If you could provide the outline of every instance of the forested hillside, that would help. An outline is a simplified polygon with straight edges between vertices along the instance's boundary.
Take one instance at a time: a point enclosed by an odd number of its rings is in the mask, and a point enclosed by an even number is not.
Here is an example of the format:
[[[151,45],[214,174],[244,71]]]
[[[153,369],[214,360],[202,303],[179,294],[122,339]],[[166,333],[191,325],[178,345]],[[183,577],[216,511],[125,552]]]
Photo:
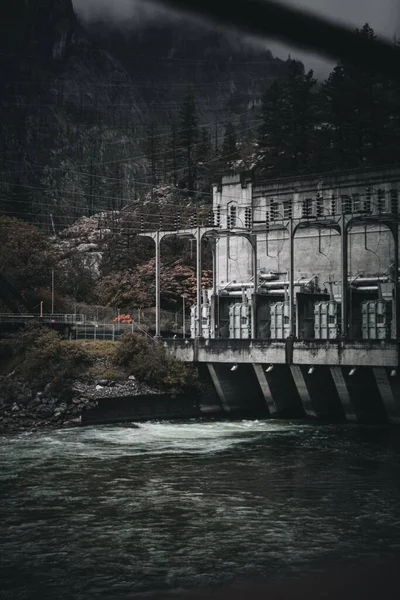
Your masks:
[[[400,85],[373,69],[341,61],[325,81],[318,81],[299,61],[275,59],[269,52],[223,32],[183,23],[145,23],[141,28],[127,23],[123,29],[103,23],[81,25],[73,11],[71,0],[16,0],[0,7],[0,196],[1,228],[5,241],[1,255],[0,273],[12,279],[34,306],[48,293],[51,269],[57,269],[60,308],[76,301],[116,306],[151,306],[154,300],[153,244],[135,236],[140,230],[175,227],[179,214],[181,226],[210,221],[211,183],[224,173],[253,168],[258,178],[397,162],[400,131]],[[170,241],[164,247],[164,307],[179,305],[182,292],[193,297],[193,252],[188,242]],[[367,24],[358,33],[373,39],[374,33]],[[10,217],[30,222],[34,230]],[[205,270],[210,265],[205,247]],[[32,254],[25,240],[32,240]]]

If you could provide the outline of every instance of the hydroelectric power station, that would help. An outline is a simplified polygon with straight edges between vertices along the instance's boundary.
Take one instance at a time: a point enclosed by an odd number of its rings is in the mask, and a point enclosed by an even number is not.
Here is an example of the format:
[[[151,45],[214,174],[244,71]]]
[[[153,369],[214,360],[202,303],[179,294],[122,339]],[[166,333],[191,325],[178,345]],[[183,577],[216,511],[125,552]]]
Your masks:
[[[163,340],[170,354],[181,360],[196,362],[221,408],[230,414],[263,405],[271,416],[307,416],[351,421],[400,423],[399,318],[398,286],[399,272],[399,212],[400,168],[356,170],[261,181],[252,171],[224,177],[213,185],[213,205],[209,222],[181,228],[179,221],[175,231],[156,231],[142,234],[155,239],[157,310],[159,314],[160,243],[163,238],[176,235],[197,240],[197,303],[191,310],[191,339]],[[201,289],[201,249],[203,240],[209,240],[213,254],[213,289]],[[159,336],[159,320],[155,331]]]

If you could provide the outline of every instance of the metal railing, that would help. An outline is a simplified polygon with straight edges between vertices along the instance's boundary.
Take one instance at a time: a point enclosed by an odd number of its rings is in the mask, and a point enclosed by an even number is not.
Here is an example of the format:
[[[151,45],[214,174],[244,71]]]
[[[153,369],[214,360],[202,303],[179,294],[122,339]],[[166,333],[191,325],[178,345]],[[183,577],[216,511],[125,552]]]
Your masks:
[[[85,321],[85,316],[81,314],[45,314],[41,315],[37,314],[5,313],[0,313],[0,323],[10,323],[33,322],[37,321],[40,323],[54,323],[77,324],[83,324]]]

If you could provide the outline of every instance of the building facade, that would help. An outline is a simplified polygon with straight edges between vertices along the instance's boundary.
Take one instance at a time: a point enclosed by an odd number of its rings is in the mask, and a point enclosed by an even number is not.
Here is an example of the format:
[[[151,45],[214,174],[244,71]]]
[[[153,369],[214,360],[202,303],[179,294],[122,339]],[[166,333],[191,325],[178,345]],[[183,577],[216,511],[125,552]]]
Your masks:
[[[330,173],[257,182],[250,172],[224,178],[213,186],[213,204],[214,218],[220,231],[215,247],[216,293],[219,299],[219,321],[213,329],[216,337],[232,337],[233,326],[228,333],[229,304],[241,297],[251,304],[252,331],[248,334],[256,338],[287,337],[292,334],[299,338],[313,338],[323,334],[305,320],[315,320],[320,309],[314,305],[322,301],[337,302],[337,307],[330,306],[325,310],[338,311],[338,334],[340,321],[346,321],[342,334],[356,339],[363,338],[363,311],[377,311],[374,319],[380,319],[379,310],[385,309],[385,332],[378,335],[396,338],[395,270],[398,266],[398,208],[400,188],[400,169],[383,168]],[[271,305],[281,302],[290,304],[292,299],[293,328],[280,336],[271,330]],[[283,318],[288,309],[273,307]],[[374,306],[365,307],[365,302],[376,302]]]

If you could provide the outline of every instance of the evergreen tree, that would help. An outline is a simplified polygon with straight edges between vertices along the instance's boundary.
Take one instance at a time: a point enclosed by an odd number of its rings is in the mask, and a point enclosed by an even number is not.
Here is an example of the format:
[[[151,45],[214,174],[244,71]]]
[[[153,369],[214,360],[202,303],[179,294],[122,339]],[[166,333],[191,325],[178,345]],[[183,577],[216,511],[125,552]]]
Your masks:
[[[198,138],[198,120],[195,99],[192,91],[189,91],[183,102],[180,111],[180,118],[178,140],[178,146],[180,153],[184,176],[180,178],[180,185],[187,188],[189,194],[195,191],[196,181],[197,176],[196,173],[195,151]]]
[[[228,169],[232,171],[235,161],[239,161],[240,155],[237,145],[235,128],[231,122],[229,122],[226,127],[225,132],[222,148],[222,156],[221,154],[222,164],[227,165]]]
[[[263,154],[263,166],[265,170],[272,170],[278,174],[289,172],[295,172],[310,166],[315,140],[315,97],[314,90],[316,83],[312,71],[305,73],[303,63],[289,58],[287,62],[287,74],[285,78],[279,81],[274,81],[265,94],[262,101],[262,116],[263,122],[260,130],[259,141],[260,149]]]
[[[353,166],[378,163],[387,161],[391,134],[391,125],[389,121],[391,112],[390,103],[390,82],[388,78],[381,75],[373,65],[361,65],[345,60],[341,60],[322,87],[320,94],[321,118],[322,123],[321,134],[324,138],[327,151],[325,160],[336,166]],[[357,34],[371,40],[376,37],[371,27],[367,24],[356,30]]]
[[[209,132],[206,127],[202,127],[199,131],[199,135],[196,150],[197,178],[197,186],[200,191],[205,192],[209,192],[209,188],[212,177],[214,165],[211,137]]]
[[[150,175],[151,193],[153,198],[154,188],[158,183],[159,163],[161,154],[160,149],[159,139],[157,136],[156,125],[155,127],[154,121],[151,121],[147,129],[145,143],[145,152],[150,168]]]

